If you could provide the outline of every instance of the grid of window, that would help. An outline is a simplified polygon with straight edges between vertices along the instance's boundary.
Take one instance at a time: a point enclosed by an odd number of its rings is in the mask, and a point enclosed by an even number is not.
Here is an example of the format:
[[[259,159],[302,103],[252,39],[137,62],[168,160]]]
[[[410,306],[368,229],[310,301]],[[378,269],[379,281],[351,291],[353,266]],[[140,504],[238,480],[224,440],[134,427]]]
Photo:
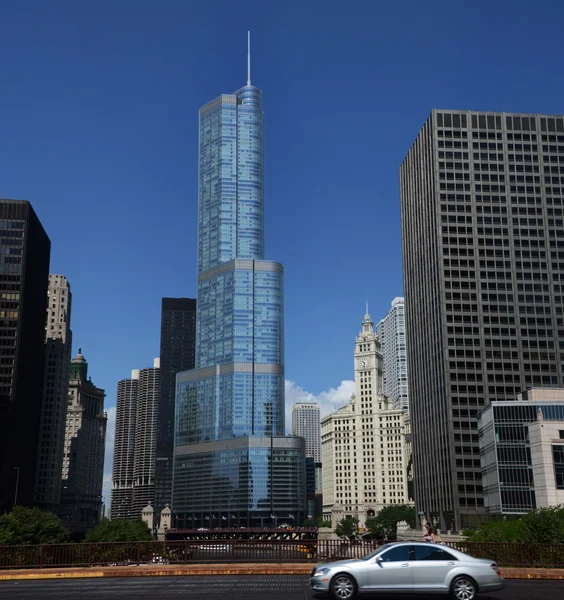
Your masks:
[[[554,465],[555,475],[555,480],[556,488],[560,490],[564,490],[564,445],[553,445],[552,448]]]
[[[520,405],[512,402],[505,405],[495,403],[487,407],[478,417],[485,504],[487,512],[495,514],[517,514],[529,512],[537,507],[533,474],[529,430],[529,426],[540,418],[546,421],[564,421],[564,405],[539,404],[532,402]],[[558,467],[555,453],[554,457],[555,473],[558,485]]]
[[[104,412],[105,390],[96,387],[87,376],[87,363],[80,353],[72,361],[70,371],[68,405],[64,445],[62,489],[59,513],[70,531],[82,533],[98,523],[101,515],[104,462],[107,416]]]
[[[206,446],[197,445],[187,446],[175,456],[173,502],[178,527],[261,526],[266,523],[270,524],[275,519],[299,523],[305,512],[305,465],[303,460],[304,442],[299,438],[256,437],[252,438],[240,438],[219,443],[211,450]],[[197,484],[205,480],[206,486]]]
[[[465,112],[433,111],[401,167],[403,245],[408,321],[409,354],[413,436],[420,508],[447,527],[477,524],[473,516],[484,511],[475,413],[490,401],[513,399],[520,391],[533,386],[554,387],[563,386],[564,343],[559,341],[564,333],[561,290],[564,266],[560,258],[564,236],[564,122],[562,117]],[[433,416],[429,398],[440,407],[441,416]],[[433,453],[428,452],[429,441],[433,446]]]
[[[29,202],[4,199],[0,200],[0,514],[12,509],[17,479],[18,487],[18,504],[32,505],[36,481],[39,477],[38,456],[41,451],[40,439],[45,329],[45,317],[49,271],[50,241]],[[44,422],[43,431],[55,434],[58,429],[53,422]],[[57,475],[56,467],[42,470],[42,480]],[[56,419],[54,413],[45,419]]]
[[[406,413],[409,409],[408,378],[406,342],[405,337],[405,306],[403,298],[396,298],[392,303],[392,307],[386,316],[378,323],[377,332],[380,340],[383,359],[383,383],[384,393],[392,399],[393,408],[402,408]]]
[[[61,482],[68,397],[69,365],[71,358],[72,335],[70,328],[70,319],[72,296],[67,279],[63,275],[50,274],[49,278],[48,299],[46,315],[45,342],[45,360],[38,460],[38,470],[35,483],[34,503],[47,510],[56,511],[60,502],[61,494]]]
[[[320,416],[320,407],[318,404],[304,403],[297,403],[293,406],[292,413],[292,434],[296,436],[304,438],[306,442],[306,457],[311,457],[315,463],[321,463],[321,439]]]

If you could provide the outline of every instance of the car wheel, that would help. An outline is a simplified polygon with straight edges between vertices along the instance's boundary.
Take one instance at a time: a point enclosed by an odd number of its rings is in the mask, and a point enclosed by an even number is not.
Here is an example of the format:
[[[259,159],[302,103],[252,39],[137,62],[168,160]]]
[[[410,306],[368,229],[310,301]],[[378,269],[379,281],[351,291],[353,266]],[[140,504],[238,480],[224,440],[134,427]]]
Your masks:
[[[452,597],[456,600],[475,600],[477,592],[477,587],[474,581],[470,577],[464,576],[459,576],[453,582],[451,588]]]
[[[337,574],[331,582],[330,589],[332,596],[338,600],[350,600],[355,597],[357,591],[356,587],[356,583],[352,577],[346,574]]]

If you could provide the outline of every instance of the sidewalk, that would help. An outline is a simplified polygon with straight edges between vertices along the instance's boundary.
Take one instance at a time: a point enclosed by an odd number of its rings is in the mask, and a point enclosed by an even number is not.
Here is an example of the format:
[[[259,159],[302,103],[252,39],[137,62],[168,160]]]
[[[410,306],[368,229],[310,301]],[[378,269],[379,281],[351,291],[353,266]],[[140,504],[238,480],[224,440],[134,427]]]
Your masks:
[[[215,575],[309,575],[313,568],[314,564],[309,563],[266,563],[262,564],[252,563],[236,563],[234,564],[201,564],[179,565],[142,565],[138,566],[65,568],[11,570],[0,570],[0,581],[47,579],[62,579],[104,577],[136,577],[159,576],[192,576]],[[539,569],[501,568],[501,574],[506,579],[525,579],[564,580],[564,569]]]

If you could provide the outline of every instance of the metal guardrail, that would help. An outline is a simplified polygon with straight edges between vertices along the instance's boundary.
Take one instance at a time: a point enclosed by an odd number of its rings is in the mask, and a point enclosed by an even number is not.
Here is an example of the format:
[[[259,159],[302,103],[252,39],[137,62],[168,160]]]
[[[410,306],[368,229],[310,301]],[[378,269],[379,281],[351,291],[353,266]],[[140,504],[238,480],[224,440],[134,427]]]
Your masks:
[[[0,569],[70,567],[89,567],[148,564],[168,564],[258,562],[321,562],[362,557],[387,542],[370,541],[308,540],[225,540],[200,540],[61,544],[55,545],[0,546]],[[564,545],[536,545],[496,542],[450,542],[444,544],[478,558],[485,558],[495,561],[502,567],[564,567]]]

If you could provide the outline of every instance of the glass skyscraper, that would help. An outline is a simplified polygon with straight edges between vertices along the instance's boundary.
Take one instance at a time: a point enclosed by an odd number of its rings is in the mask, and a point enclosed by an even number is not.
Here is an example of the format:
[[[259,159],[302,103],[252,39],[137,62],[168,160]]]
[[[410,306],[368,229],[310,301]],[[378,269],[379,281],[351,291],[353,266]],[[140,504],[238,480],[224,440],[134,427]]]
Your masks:
[[[177,374],[173,490],[173,512],[178,523],[191,526],[197,523],[216,526],[227,524],[263,525],[266,518],[299,519],[305,499],[305,470],[303,458],[303,440],[295,438],[278,439],[284,431],[283,266],[264,259],[264,120],[261,91],[250,84],[250,71],[247,85],[231,94],[223,94],[200,109],[199,134],[198,289],[196,324],[196,369]],[[284,480],[285,497],[274,494],[279,474]],[[277,472],[276,464],[285,468]]]

